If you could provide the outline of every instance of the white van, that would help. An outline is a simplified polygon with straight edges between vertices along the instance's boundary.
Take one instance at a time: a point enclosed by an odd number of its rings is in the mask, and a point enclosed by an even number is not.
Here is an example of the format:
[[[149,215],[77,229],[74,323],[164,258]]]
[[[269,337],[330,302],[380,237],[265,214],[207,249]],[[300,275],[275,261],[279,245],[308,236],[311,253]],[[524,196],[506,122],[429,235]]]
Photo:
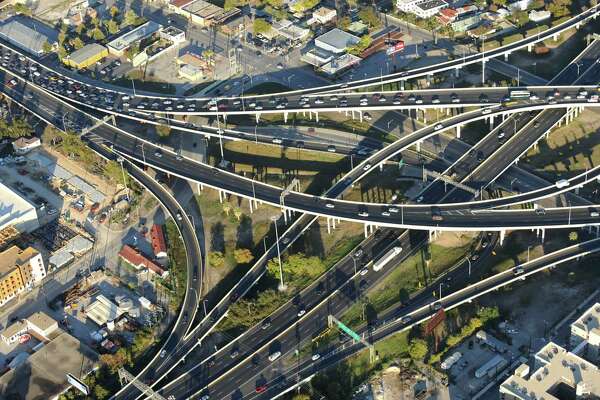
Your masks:
[[[276,352],[271,354],[268,358],[271,363],[281,356],[281,352],[279,351]]]

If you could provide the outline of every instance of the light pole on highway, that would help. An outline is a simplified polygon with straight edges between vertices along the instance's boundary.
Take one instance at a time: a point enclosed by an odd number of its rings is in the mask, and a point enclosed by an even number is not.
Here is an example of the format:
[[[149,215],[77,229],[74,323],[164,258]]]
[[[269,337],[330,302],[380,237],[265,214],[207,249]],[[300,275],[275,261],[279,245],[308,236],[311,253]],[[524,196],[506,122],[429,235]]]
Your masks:
[[[527,262],[531,261],[530,260],[530,247],[532,246],[528,246],[527,249]]]
[[[583,63],[577,62],[575,64],[577,68],[577,75],[579,78],[580,74],[580,68],[582,64]]]
[[[443,299],[442,298],[442,289],[443,283],[444,282],[440,283],[439,288],[439,300]]]
[[[134,97],[136,97],[136,94],[134,80],[132,79],[130,79],[132,84],[133,94]]]
[[[354,273],[356,276],[357,270],[356,257],[355,259],[354,255],[353,255],[351,256],[353,261],[354,267]]]
[[[510,185],[510,190],[512,193],[513,189],[513,184],[516,180],[517,182],[517,178],[513,178],[512,180],[511,178]]]
[[[217,123],[217,132],[219,136],[220,151],[222,162],[224,161],[224,155],[222,137],[222,130],[220,126],[220,122],[219,115],[218,110],[219,112],[219,107],[218,103],[219,99],[217,97],[216,99],[216,105],[217,111],[216,115]]]
[[[276,244],[278,259],[280,274],[280,284],[278,290],[282,291],[286,290],[286,287],[284,283],[283,276],[282,264],[280,250],[279,240],[278,233],[277,220],[279,219],[278,216],[271,216],[271,219],[273,223],[275,228],[276,240]]]
[[[470,278],[471,274],[471,268],[472,266],[471,261],[469,257],[466,257],[466,261],[468,262],[468,275]]]
[[[570,201],[568,201],[569,212],[568,213],[568,225],[570,225],[571,221],[571,215],[572,209]]]
[[[288,85],[291,89],[291,80],[295,75],[296,74],[291,74],[291,75],[287,77],[288,83]]]

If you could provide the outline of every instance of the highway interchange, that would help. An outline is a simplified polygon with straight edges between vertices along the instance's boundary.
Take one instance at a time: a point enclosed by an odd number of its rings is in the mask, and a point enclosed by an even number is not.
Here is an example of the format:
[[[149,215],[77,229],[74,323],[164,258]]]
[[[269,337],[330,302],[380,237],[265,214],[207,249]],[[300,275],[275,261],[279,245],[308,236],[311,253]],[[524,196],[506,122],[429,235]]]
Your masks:
[[[360,270],[393,246],[401,246],[403,251],[394,262],[400,262],[427,240],[423,230],[477,230],[481,231],[599,225],[596,208],[588,206],[542,210],[490,210],[498,207],[531,202],[571,190],[595,179],[600,171],[596,168],[571,179],[568,187],[558,188],[554,185],[534,191],[499,199],[472,201],[472,193],[456,190],[446,193],[441,182],[436,181],[423,192],[419,204],[376,204],[348,202],[338,198],[357,181],[403,151],[426,138],[477,120],[494,118],[505,121],[474,148],[472,153],[451,167],[455,180],[479,190],[494,180],[569,112],[597,105],[598,58],[599,46],[592,45],[581,60],[585,64],[584,73],[577,77],[569,66],[551,82],[551,86],[526,89],[532,94],[524,101],[507,101],[511,91],[504,88],[468,90],[408,92],[395,104],[400,92],[388,93],[386,101],[380,101],[382,92],[347,94],[349,111],[354,109],[362,115],[367,109],[440,108],[475,106],[483,108],[462,113],[408,135],[379,151],[373,151],[323,196],[313,196],[291,191],[282,196],[282,189],[258,182],[188,159],[116,127],[102,123],[84,136],[92,148],[104,156],[121,159],[131,175],[155,195],[179,224],[188,256],[188,287],[180,315],[163,347],[169,356],[165,359],[154,358],[139,379],[156,385],[165,373],[176,367],[178,377],[165,387],[162,394],[181,398],[206,396],[209,392],[212,398],[236,398],[273,397],[294,384],[288,377],[303,378],[356,352],[361,345],[349,345],[341,351],[334,349],[317,360],[301,361],[291,372],[266,360],[279,347],[286,355],[300,346],[301,340],[324,330],[327,314],[338,314],[354,303],[359,293]],[[244,294],[264,273],[264,264],[275,255],[273,246],[219,304],[197,322],[194,317],[199,305],[200,283],[189,278],[202,270],[202,258],[192,225],[172,196],[134,164],[144,164],[194,182],[301,213],[279,242],[284,250],[319,216],[358,222],[383,228],[359,245],[363,253],[357,270],[356,249],[300,294],[294,302],[287,304],[271,316],[270,329],[255,326],[228,347],[215,351],[201,344],[232,302]],[[73,100],[63,89],[36,80],[31,61],[13,54],[3,45],[5,80],[4,92],[50,124],[65,128],[65,120],[55,116],[67,112],[86,127],[99,122],[99,112],[116,113],[126,94],[119,94],[101,106]],[[469,287],[472,292],[457,292],[440,300],[445,308],[453,307],[470,296],[483,294],[489,289],[566,260],[599,249],[598,241],[590,241],[548,255],[524,267],[528,273],[516,278],[511,271]],[[281,94],[290,98],[284,109],[271,102],[273,112],[334,111],[327,102],[337,102],[334,110],[339,111],[341,94],[336,101],[320,93],[340,89],[347,90],[380,83],[380,81],[358,81],[342,88],[335,85],[294,94]],[[425,291],[406,308],[379,320],[389,322],[373,329],[370,340],[374,341],[429,317],[433,308],[431,291]],[[478,55],[467,57],[462,63],[478,62],[541,40],[537,38]],[[386,79],[408,79],[458,67],[454,64],[388,75]],[[569,22],[542,33],[547,37],[596,15],[594,7]],[[198,346],[205,359],[193,369],[177,363]],[[128,386],[116,398],[138,398],[135,390]],[[253,140],[257,137],[231,132],[234,140]],[[220,109],[216,100],[216,114],[240,112],[230,108]],[[270,100],[240,99],[239,107],[245,108],[247,103]],[[257,394],[252,388],[268,384],[267,393]],[[128,117],[157,119],[137,111]],[[384,277],[385,273],[373,277],[369,271],[370,285]],[[420,229],[399,234],[389,228]],[[451,272],[459,276],[465,272],[465,265]],[[192,108],[210,107],[208,99]],[[492,161],[492,168],[472,168]],[[309,107],[304,107],[303,96],[309,96]],[[227,377],[235,371],[234,385]],[[297,315],[299,309],[308,310],[302,317]],[[156,110],[175,115],[175,110]],[[505,140],[497,140],[501,129]],[[205,127],[194,131],[209,133]],[[411,321],[401,322],[410,313]],[[256,104],[248,114],[256,113]],[[270,145],[282,145],[271,139]],[[224,137],[228,132],[215,132]],[[24,75],[19,70],[29,68]]]

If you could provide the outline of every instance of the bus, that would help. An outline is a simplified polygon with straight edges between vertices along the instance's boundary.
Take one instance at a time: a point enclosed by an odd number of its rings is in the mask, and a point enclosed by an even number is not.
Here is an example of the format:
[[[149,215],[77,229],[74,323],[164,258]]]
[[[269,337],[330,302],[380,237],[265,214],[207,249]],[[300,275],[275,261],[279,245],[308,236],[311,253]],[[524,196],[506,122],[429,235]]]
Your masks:
[[[402,251],[402,248],[397,246],[388,251],[386,254],[376,261],[373,265],[373,271],[377,272],[378,271],[380,270],[390,261],[397,255]]]
[[[511,99],[524,98],[529,98],[531,94],[530,91],[526,90],[511,90],[510,93],[510,97]]]

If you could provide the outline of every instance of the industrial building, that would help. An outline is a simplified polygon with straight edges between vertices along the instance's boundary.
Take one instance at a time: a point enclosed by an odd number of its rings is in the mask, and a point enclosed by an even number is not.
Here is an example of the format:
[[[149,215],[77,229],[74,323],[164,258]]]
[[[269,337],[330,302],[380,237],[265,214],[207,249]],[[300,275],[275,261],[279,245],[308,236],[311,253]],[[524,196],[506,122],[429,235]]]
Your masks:
[[[9,187],[0,182],[0,230],[12,226],[20,232],[30,232],[40,227],[35,206],[15,191]]]
[[[107,46],[109,53],[118,56],[123,56],[128,49],[135,43],[149,37],[162,29],[163,26],[151,20],[122,35],[108,43]]]
[[[79,70],[93,65],[97,62],[107,57],[109,53],[106,47],[96,43],[90,43],[72,53],[62,60],[65,65],[75,68]]]
[[[99,326],[104,326],[109,322],[115,320],[123,314],[123,311],[119,309],[119,307],[103,295],[99,295],[94,302],[87,306],[86,311],[86,316],[95,323]]]
[[[57,46],[58,33],[51,28],[35,20],[21,16],[14,16],[4,21],[0,26],[0,37],[23,50],[35,56],[40,56],[45,53],[44,49],[45,43],[54,48]]]
[[[221,24],[241,13],[240,9],[234,7],[231,9],[226,11],[221,7],[203,0],[172,0],[168,6],[171,11],[183,16],[192,22],[204,26],[208,26]]]
[[[30,289],[34,284],[42,280],[46,275],[46,271],[41,253],[31,247],[22,250],[15,245],[0,253],[0,305],[4,304],[26,289]]]
[[[156,258],[163,258],[167,257],[167,250],[165,241],[165,237],[163,232],[162,225],[154,224],[150,230],[151,240],[153,251]]]

